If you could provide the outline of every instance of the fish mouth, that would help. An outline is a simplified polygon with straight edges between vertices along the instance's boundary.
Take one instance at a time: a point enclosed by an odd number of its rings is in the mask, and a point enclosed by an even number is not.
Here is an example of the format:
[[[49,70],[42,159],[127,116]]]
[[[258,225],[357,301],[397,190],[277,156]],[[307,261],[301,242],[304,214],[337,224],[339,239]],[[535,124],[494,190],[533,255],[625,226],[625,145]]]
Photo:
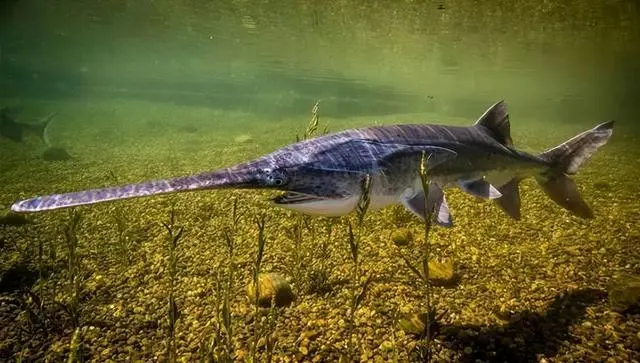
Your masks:
[[[330,199],[330,198],[302,193],[297,192],[293,192],[287,191],[271,200],[276,204],[284,205],[308,203]]]

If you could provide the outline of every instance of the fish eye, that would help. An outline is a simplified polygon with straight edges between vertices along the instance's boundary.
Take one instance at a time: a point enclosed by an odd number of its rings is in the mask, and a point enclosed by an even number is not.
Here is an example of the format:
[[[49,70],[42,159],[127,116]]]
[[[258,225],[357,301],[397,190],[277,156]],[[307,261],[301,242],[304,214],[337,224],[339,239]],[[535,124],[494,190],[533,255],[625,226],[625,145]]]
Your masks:
[[[264,180],[267,185],[276,186],[284,186],[287,182],[287,177],[285,172],[281,170],[263,169],[264,176]]]

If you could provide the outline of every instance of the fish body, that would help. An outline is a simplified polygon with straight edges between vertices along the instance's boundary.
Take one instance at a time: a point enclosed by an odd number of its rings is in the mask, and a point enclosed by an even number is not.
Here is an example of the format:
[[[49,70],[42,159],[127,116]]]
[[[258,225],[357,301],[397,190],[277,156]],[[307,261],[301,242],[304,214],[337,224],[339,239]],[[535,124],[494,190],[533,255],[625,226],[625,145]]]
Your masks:
[[[46,116],[36,123],[25,123],[17,122],[10,114],[9,109],[4,107],[0,109],[0,137],[8,139],[17,142],[24,142],[25,136],[31,134],[40,138],[45,144],[49,145],[47,133],[48,127],[55,117],[55,113],[52,113]]]
[[[346,130],[306,140],[287,146],[257,159],[223,169],[191,176],[159,180],[130,185],[38,197],[17,202],[11,207],[14,212],[35,212],[113,200],[193,190],[228,188],[245,189],[276,189],[285,193],[273,199],[276,205],[312,215],[338,216],[347,214],[354,210],[361,196],[363,179],[370,176],[370,209],[374,210],[399,202],[422,219],[428,214],[434,215],[434,221],[443,226],[451,226],[453,222],[444,193],[445,188],[455,186],[477,197],[495,200],[502,209],[515,219],[520,219],[519,180],[533,176],[549,196],[560,205],[579,216],[587,218],[592,216],[591,211],[577,193],[575,186],[568,175],[575,173],[582,162],[608,141],[612,133],[613,121],[603,123],[540,155],[533,155],[514,149],[511,139],[509,119],[506,106],[502,101],[490,107],[471,127],[417,124],[391,125]],[[430,180],[426,205],[419,172],[423,156],[427,157],[428,176]]]

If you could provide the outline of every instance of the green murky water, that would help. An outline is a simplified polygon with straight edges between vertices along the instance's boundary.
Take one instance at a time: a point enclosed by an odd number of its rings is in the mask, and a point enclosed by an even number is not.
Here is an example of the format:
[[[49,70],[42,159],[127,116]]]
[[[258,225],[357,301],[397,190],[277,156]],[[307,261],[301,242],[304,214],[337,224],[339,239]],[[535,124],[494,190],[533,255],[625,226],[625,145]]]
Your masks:
[[[640,317],[633,303],[638,283],[632,278],[621,284],[630,308],[620,309],[620,294],[608,294],[618,276],[640,274],[638,180],[640,173],[637,116],[639,109],[639,9],[633,1],[501,2],[441,1],[354,2],[342,1],[161,1],[47,2],[22,0],[0,3],[0,104],[14,108],[19,122],[34,122],[52,111],[58,114],[48,133],[54,146],[65,148],[73,159],[53,162],[43,159],[44,146],[37,137],[28,136],[23,144],[0,137],[0,206],[6,212],[15,199],[198,172],[232,165],[291,143],[305,129],[313,104],[320,98],[320,128],[334,131],[351,127],[408,122],[469,125],[491,104],[503,98],[510,107],[512,136],[518,148],[537,153],[605,120],[616,119],[613,139],[582,167],[575,180],[597,217],[586,222],[571,216],[548,200],[531,179],[522,183],[522,221],[511,221],[489,202],[480,202],[454,189],[447,194],[456,225],[453,229],[434,228],[430,235],[432,258],[452,263],[457,279],[452,286],[432,286],[430,302],[438,317],[431,344],[434,361],[631,361],[640,359]],[[212,191],[118,202],[78,208],[77,247],[64,232],[72,215],[65,211],[29,215],[26,226],[3,219],[0,229],[0,360],[5,361],[192,361],[228,358],[229,348],[235,360],[336,361],[342,356],[363,361],[416,361],[427,340],[410,334],[396,321],[426,310],[427,287],[418,280],[400,255],[419,262],[424,241],[423,225],[399,206],[368,213],[356,234],[360,238],[357,274],[349,244],[348,224],[357,225],[355,216],[334,220],[301,217],[268,204],[269,193],[245,191]],[[265,215],[263,273],[279,273],[292,287],[296,300],[286,308],[257,311],[247,296],[259,244],[257,219]],[[171,253],[164,226],[173,210],[176,225],[185,228],[175,250],[175,276],[171,283]],[[389,235],[405,227],[415,237],[408,247],[395,247]],[[350,320],[350,303],[366,284],[365,294]],[[232,258],[228,257],[228,235],[236,244]],[[232,221],[233,200],[238,203],[239,221]],[[223,306],[228,307],[230,334],[226,331]],[[265,336],[277,343],[270,354]],[[170,310],[179,313],[171,330]],[[171,296],[177,308],[167,308]]]

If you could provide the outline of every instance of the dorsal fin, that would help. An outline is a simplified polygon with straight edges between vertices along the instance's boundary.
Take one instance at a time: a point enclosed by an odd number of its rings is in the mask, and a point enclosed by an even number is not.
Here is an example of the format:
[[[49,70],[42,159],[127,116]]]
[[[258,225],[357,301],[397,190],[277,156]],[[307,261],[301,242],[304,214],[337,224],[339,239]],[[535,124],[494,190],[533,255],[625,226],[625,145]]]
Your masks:
[[[484,114],[477,120],[474,126],[480,125],[487,129],[494,138],[502,144],[509,147],[513,144],[510,133],[510,126],[509,117],[506,104],[501,100],[486,110]]]

